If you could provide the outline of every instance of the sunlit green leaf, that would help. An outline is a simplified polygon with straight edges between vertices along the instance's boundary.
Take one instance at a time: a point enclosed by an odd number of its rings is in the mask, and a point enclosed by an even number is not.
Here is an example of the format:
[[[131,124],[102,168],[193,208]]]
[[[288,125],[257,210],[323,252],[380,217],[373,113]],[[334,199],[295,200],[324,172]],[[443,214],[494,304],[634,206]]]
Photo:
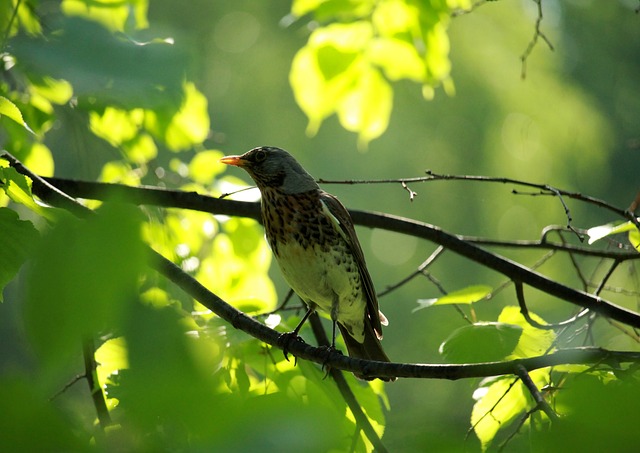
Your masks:
[[[4,301],[2,291],[8,282],[12,280],[26,259],[30,257],[35,249],[40,238],[39,234],[31,222],[20,220],[16,212],[7,208],[0,208],[0,238],[0,274],[0,302]]]
[[[633,223],[629,221],[630,222],[618,223],[614,223],[602,225],[590,228],[586,231],[589,238],[588,244],[592,244],[598,240],[611,235],[629,231],[633,231],[636,227]]]
[[[513,351],[512,358],[521,358],[537,356],[547,353],[552,352],[552,346],[556,336],[552,330],[546,330],[535,328],[528,323],[520,312],[519,308],[515,306],[507,306],[502,311],[498,318],[498,322],[506,323],[518,326],[522,329],[522,334],[518,342],[517,346]],[[537,322],[541,324],[547,324],[544,320],[535,314],[530,312],[529,315]]]
[[[183,81],[187,55],[168,43],[154,42],[145,44],[131,41],[115,35],[98,23],[75,17],[62,19],[56,25],[55,32],[45,36],[34,37],[19,35],[11,39],[11,46],[19,66],[34,74],[69,81],[76,96],[90,96],[96,105],[112,103],[129,108],[142,107],[153,108],[170,105],[177,106],[181,103]]]
[[[519,379],[514,376],[505,376],[486,379],[474,393],[474,397],[477,401],[473,408],[471,416],[471,424],[481,443],[483,451],[490,445],[498,431],[505,428],[519,416],[523,414],[532,407],[533,401],[526,388]],[[529,375],[538,388],[544,387],[548,382],[548,371],[543,369],[530,372]]]
[[[118,323],[126,306],[136,299],[138,276],[144,266],[144,249],[140,240],[140,215],[135,207],[106,203],[94,217],[84,220],[65,218],[45,237],[25,280],[27,299],[25,303],[25,322],[29,336],[37,356],[48,372],[60,372],[78,352],[81,340],[84,336],[112,327]]]
[[[223,155],[222,151],[214,150],[199,151],[193,158],[189,164],[189,176],[196,182],[207,185],[212,183],[214,178],[218,175],[224,172],[226,166],[219,161]]]
[[[73,94],[73,89],[69,82],[62,80],[56,80],[47,76],[37,78],[31,86],[32,96],[37,95],[53,103],[61,105],[67,103],[71,98]],[[31,103],[35,102],[32,98]]]
[[[33,5],[27,2],[16,0],[0,1],[0,29],[2,29],[3,36],[10,37],[16,34],[19,30],[23,30],[30,34],[39,34],[42,30],[39,15]]]
[[[135,137],[122,144],[122,148],[128,160],[137,164],[145,164],[157,157],[158,151],[156,144],[152,138],[147,133],[138,133]]]
[[[309,40],[309,44],[299,51],[294,58],[290,74],[290,80],[298,103],[309,119],[308,133],[315,134],[324,118],[335,112],[350,92],[354,92],[353,85],[359,78],[366,64],[361,54],[372,35],[371,25],[365,22],[358,22],[350,24],[335,24],[315,30]],[[360,83],[360,92],[369,85]]]
[[[184,99],[178,111],[170,110],[150,110],[145,113],[145,127],[156,137],[165,142],[171,150],[178,151],[190,148],[203,142],[209,133],[210,123],[207,108],[207,100],[201,92],[197,90],[193,83],[185,83],[184,88]]]
[[[37,175],[47,177],[53,176],[55,164],[50,150],[45,144],[38,142],[34,142],[30,148],[27,155],[23,159],[23,164]]]
[[[372,41],[368,55],[372,62],[381,67],[384,71],[386,76],[391,80],[397,80],[405,78],[420,82],[424,80],[426,74],[424,61],[417,52],[416,48],[405,41],[397,39],[380,38]]]
[[[375,68],[369,68],[363,70],[360,74],[356,84],[352,89],[348,91],[338,105],[337,113],[341,123],[345,129],[358,133],[358,143],[360,148],[364,149],[370,141],[380,136],[387,128],[393,100],[393,92],[390,86]]]
[[[640,252],[640,232],[637,228],[633,228],[635,229],[630,230],[628,236],[629,240],[636,251]]]
[[[381,36],[389,37],[406,36],[408,35],[414,38],[418,38],[420,34],[420,11],[417,6],[405,1],[384,1],[378,3],[372,17],[372,21],[378,32]]]
[[[16,105],[3,96],[0,96],[0,117],[5,116],[9,118],[22,126],[30,132],[34,133],[31,129],[23,119],[22,114]]]
[[[32,211],[46,219],[53,220],[57,218],[55,211],[36,202],[31,191],[31,180],[25,176],[19,173],[13,168],[9,167],[7,161],[0,159],[0,187],[8,196],[13,202],[24,205]]]
[[[414,311],[436,305],[457,304],[469,304],[483,300],[492,292],[492,287],[485,285],[473,285],[450,293],[440,298],[424,299],[418,300],[418,307],[413,310]]]
[[[103,166],[99,180],[103,182],[115,183],[119,183],[134,186],[140,185],[140,174],[134,170],[132,168],[129,164],[121,161],[115,161],[111,162],[108,162]]]
[[[523,330],[520,326],[497,322],[499,323],[478,323],[461,327],[455,330],[441,345],[439,350],[446,360],[456,363],[487,362],[502,360],[513,352],[522,334]]]
[[[146,0],[125,1],[119,0],[103,0],[99,2],[87,0],[63,0],[61,6],[63,12],[69,16],[79,16],[99,22],[110,29],[116,31],[125,31],[125,28],[133,22],[135,26],[132,28],[146,28],[148,25],[146,17],[146,13],[148,5]]]
[[[127,111],[113,107],[106,107],[102,112],[92,111],[89,116],[90,122],[90,127],[92,132],[115,146],[119,145],[128,140],[130,140],[138,133],[144,114],[141,109],[136,109],[132,111]]]
[[[97,363],[97,373],[101,386],[106,386],[111,375],[119,371],[129,367],[127,345],[124,337],[117,337],[108,340],[101,345],[95,352],[95,359]]]

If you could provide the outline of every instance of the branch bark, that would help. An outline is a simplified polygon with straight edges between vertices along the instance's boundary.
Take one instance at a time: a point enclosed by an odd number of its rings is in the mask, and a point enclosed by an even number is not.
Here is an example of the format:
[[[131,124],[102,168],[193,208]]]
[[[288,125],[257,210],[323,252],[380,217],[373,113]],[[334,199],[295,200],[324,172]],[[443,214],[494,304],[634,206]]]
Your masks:
[[[290,342],[289,352],[297,357],[342,370],[367,376],[444,379],[455,380],[465,378],[505,375],[516,375],[521,368],[528,371],[563,364],[610,364],[613,368],[622,363],[640,363],[640,352],[610,351],[598,348],[572,348],[536,357],[508,361],[465,364],[420,364],[379,362],[351,358],[336,352],[327,353],[326,349],[314,347],[303,342]],[[640,326],[638,314],[628,311],[590,295],[565,287],[504,258],[489,253],[435,227],[423,223],[381,214],[352,211],[360,221],[367,221],[370,226],[381,227],[397,232],[411,234],[440,243],[462,255],[491,267],[506,274],[515,273],[523,282],[532,281],[543,287],[548,283],[552,291],[568,297],[568,301],[581,301],[594,306],[594,311],[604,314],[610,312],[634,326]],[[255,320],[228,304],[170,261],[151,250],[151,266],[213,312],[228,322],[233,326],[268,344],[277,347],[280,333]],[[2,157],[21,173],[33,179],[33,192],[51,205],[67,208],[83,218],[94,213],[62,191],[30,171],[11,155],[6,153]],[[195,194],[184,194],[192,204],[197,200],[221,206],[220,213],[231,214],[234,208],[251,215],[259,207],[255,204],[218,200]]]

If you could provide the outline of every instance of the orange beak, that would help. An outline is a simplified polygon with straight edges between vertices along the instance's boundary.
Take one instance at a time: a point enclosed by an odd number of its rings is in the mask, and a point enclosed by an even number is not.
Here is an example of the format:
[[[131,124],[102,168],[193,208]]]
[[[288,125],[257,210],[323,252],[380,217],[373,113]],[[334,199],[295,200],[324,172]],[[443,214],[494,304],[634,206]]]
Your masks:
[[[226,156],[220,159],[220,162],[225,163],[223,164],[231,165],[239,167],[243,167],[244,165],[244,161],[241,156],[231,155],[233,156]]]

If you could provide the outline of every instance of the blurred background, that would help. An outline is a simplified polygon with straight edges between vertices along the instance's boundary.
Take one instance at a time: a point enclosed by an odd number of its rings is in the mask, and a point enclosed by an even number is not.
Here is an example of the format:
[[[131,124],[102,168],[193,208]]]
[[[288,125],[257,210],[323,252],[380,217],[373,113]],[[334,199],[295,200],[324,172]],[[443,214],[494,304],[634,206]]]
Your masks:
[[[307,120],[294,101],[288,79],[292,58],[309,36],[306,20],[282,26],[291,4],[287,1],[254,2],[250,1],[216,2],[200,0],[176,14],[175,2],[153,1],[150,10],[150,22],[188,45],[193,55],[193,73],[208,99],[216,147],[227,153],[239,153],[259,145],[275,145],[291,151],[314,177],[331,180],[378,179],[420,176],[428,169],[440,173],[498,176],[542,183],[598,197],[626,209],[639,189],[640,153],[640,35],[636,1],[545,1],[541,29],[553,46],[553,51],[540,39],[527,61],[524,81],[520,58],[534,36],[537,7],[533,1],[491,2],[453,20],[450,27],[452,72],[457,94],[451,98],[439,89],[433,102],[424,101],[418,85],[408,82],[397,83],[389,129],[364,152],[358,151],[356,136],[342,129],[334,115],[326,121],[315,138],[305,135]],[[561,203],[547,197],[513,196],[509,185],[493,185],[468,182],[435,182],[409,185],[418,194],[413,202],[399,185],[324,185],[350,208],[381,211],[431,223],[455,233],[506,239],[537,239],[545,225],[567,223]],[[440,439],[463,439],[468,430],[475,381],[456,382],[404,380],[387,386],[391,406],[384,440],[392,451],[401,451],[403,445],[433,445]],[[438,290],[422,277],[381,299],[381,307],[390,321],[383,344],[392,360],[441,363],[438,346],[463,321],[451,306],[413,312],[418,298],[438,297]],[[378,292],[412,272],[433,250],[435,245],[383,232],[360,229],[359,233]],[[505,279],[448,253],[431,271],[448,291],[476,283],[500,284]],[[569,201],[575,227],[588,227],[610,221],[610,214],[591,206]],[[479,319],[494,319],[504,303],[514,303],[512,292],[506,291],[494,300],[477,305]],[[571,309],[546,298],[530,307],[550,320],[559,319]],[[541,269],[553,275],[567,269],[568,259],[559,257]],[[543,253],[518,253],[497,250],[532,265]],[[275,265],[272,274],[282,298],[286,288]],[[240,170],[229,170],[242,178],[249,180]]]
[[[259,145],[279,146],[291,152],[313,176],[329,180],[380,179],[422,176],[427,169],[436,173],[486,175],[542,183],[600,198],[626,209],[640,188],[638,177],[640,166],[640,19],[637,1],[619,0],[606,2],[545,0],[541,30],[553,46],[553,50],[540,38],[527,61],[524,79],[521,57],[534,37],[538,9],[534,1],[488,2],[453,19],[450,26],[452,71],[456,94],[450,97],[438,88],[434,101],[425,101],[418,85],[406,81],[394,84],[393,110],[388,130],[364,151],[358,149],[356,136],[342,128],[334,116],[325,121],[315,137],[304,134],[308,121],[294,100],[288,78],[293,56],[305,44],[309,34],[308,20],[288,21],[291,2],[282,0],[265,2],[192,0],[186,8],[171,0],[152,0],[149,11],[150,36],[169,36],[190,55],[189,76],[208,99],[212,133],[206,146],[234,155]],[[409,185],[418,194],[412,202],[401,185],[323,185],[349,208],[380,211],[431,223],[453,233],[504,239],[538,239],[545,225],[568,223],[563,207],[557,199],[511,194],[511,185],[444,181]],[[437,446],[452,440],[462,450],[473,404],[472,393],[478,381],[468,380],[458,382],[401,380],[386,387],[391,405],[384,440],[391,451],[409,451],[406,446]],[[403,362],[442,363],[438,349],[443,340],[465,321],[450,305],[413,312],[418,300],[440,296],[438,289],[425,278],[417,278],[381,299],[381,308],[391,322],[385,331],[384,346],[392,360]],[[435,250],[435,244],[361,227],[358,232],[378,292],[407,276]],[[73,118],[63,119],[61,125],[47,136],[56,162],[56,176],[95,180],[112,152],[98,140],[68,133]],[[506,279],[447,252],[430,271],[448,292],[481,282],[496,287]],[[575,228],[586,228],[614,220],[609,212],[568,199]],[[532,298],[529,307],[549,321],[558,321],[571,313],[571,307],[545,297]],[[494,320],[504,305],[515,303],[512,289],[474,307],[479,320]],[[569,259],[561,256],[543,265],[541,272],[575,285],[578,279],[568,270]],[[497,251],[532,266],[544,252]],[[287,288],[274,264],[271,274],[282,299]],[[608,299],[628,305],[624,295],[604,294]],[[250,182],[241,170],[229,169],[231,174]]]

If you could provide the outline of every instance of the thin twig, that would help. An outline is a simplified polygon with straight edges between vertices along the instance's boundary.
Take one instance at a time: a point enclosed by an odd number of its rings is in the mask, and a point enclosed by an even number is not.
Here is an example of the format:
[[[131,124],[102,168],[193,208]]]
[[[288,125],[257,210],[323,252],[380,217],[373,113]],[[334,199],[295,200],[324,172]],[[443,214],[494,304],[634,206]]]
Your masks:
[[[17,0],[16,4],[12,12],[12,14],[7,24],[7,28],[6,29],[1,43],[0,44],[0,50],[4,50],[6,44],[9,38],[13,24],[18,14],[19,9],[21,6],[22,0]]]
[[[329,366],[328,371],[338,388],[342,396],[353,415],[356,421],[358,428],[362,430],[378,452],[386,452],[388,451],[367,417],[348,384],[342,372]],[[317,312],[310,316],[310,321],[314,335],[319,346],[329,347],[330,343]]]
[[[417,276],[425,273],[426,269],[445,251],[444,247],[439,246],[424,262],[420,264],[416,270],[398,282],[394,284],[388,286],[382,291],[377,294],[377,297],[380,298],[388,294],[404,285],[410,281]],[[439,288],[444,294],[444,291],[440,285]]]
[[[547,278],[517,263],[478,247],[461,237],[448,233],[437,227],[423,222],[391,215],[364,211],[349,210],[355,223],[422,238],[439,244],[458,254],[503,274],[512,279],[520,281],[549,294],[571,303],[588,308],[627,324],[640,328],[640,314],[634,312],[587,293],[579,291]],[[194,193],[143,188],[135,188],[110,184],[104,185],[91,183],[82,187],[89,193],[79,192],[78,196],[86,198],[108,199],[116,195],[136,203],[149,203],[161,206],[186,208],[219,214],[242,216],[260,219],[259,203],[222,200]],[[5,158],[11,162],[19,171],[31,173],[35,179],[41,182],[36,186],[45,193],[38,195],[45,196],[54,190],[47,178],[40,178],[28,171],[10,153],[5,153]],[[64,188],[78,191],[78,183],[73,181]],[[67,205],[69,196],[65,193],[60,202]],[[58,188],[54,191],[62,193]]]
[[[522,63],[521,79],[526,79],[526,62],[533,50],[536,46],[538,42],[538,39],[542,39],[548,46],[551,51],[553,51],[554,47],[550,41],[546,36],[541,30],[541,24],[543,19],[542,0],[531,0],[537,4],[538,16],[536,20],[535,27],[534,35],[532,39],[520,58]]]
[[[518,376],[525,386],[529,391],[534,399],[536,403],[537,408],[543,411],[554,422],[559,420],[558,416],[549,405],[540,392],[531,378],[527,370],[520,366],[517,366],[515,371]]]
[[[112,424],[111,416],[107,407],[104,393],[99,381],[97,374],[97,364],[95,360],[95,349],[93,339],[88,337],[83,340],[83,355],[85,367],[85,375],[93,403],[96,410],[100,426],[104,429]]]
[[[550,330],[561,329],[581,319],[589,313],[589,310],[585,309],[581,310],[578,314],[566,320],[559,323],[549,324],[540,324],[531,317],[528,310],[525,299],[523,286],[521,282],[516,281],[514,282],[517,298],[521,313],[527,322],[527,323],[536,328],[543,330]]]

